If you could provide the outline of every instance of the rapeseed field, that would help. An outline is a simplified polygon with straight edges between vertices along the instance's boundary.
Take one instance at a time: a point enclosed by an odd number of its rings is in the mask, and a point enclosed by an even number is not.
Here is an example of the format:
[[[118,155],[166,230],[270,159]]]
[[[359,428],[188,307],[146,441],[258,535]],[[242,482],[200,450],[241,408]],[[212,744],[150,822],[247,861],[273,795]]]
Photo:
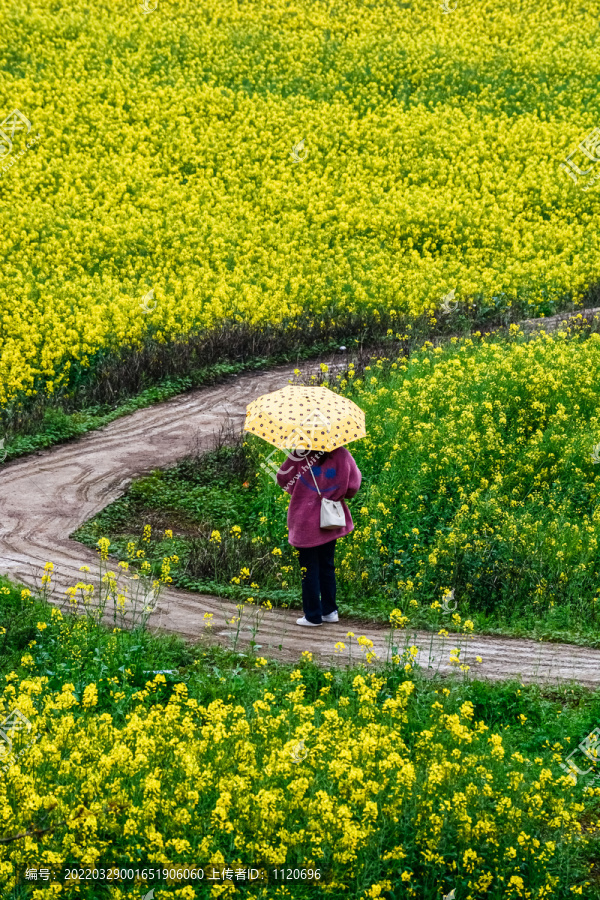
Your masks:
[[[338,549],[340,609],[389,624],[388,657],[381,660],[369,639],[350,630],[335,646],[337,666],[318,667],[307,649],[293,666],[266,659],[254,641],[239,650],[240,624],[275,607],[299,605],[299,564],[284,532],[287,498],[260,467],[264,448],[255,437],[143,479],[76,534],[148,588],[169,584],[218,592],[236,602],[231,650],[211,645],[211,614],[195,647],[147,631],[148,604],[131,630],[123,627],[129,599],[108,570],[98,586],[113,603],[113,622],[101,624],[85,580],[67,590],[62,610],[47,603],[54,565],[47,561],[39,594],[0,578],[0,893],[3,900],[156,900],[230,897],[353,900],[534,900],[600,897],[597,753],[577,779],[563,761],[598,722],[598,696],[570,687],[483,683],[452,650],[453,674],[447,681],[419,670],[409,629],[445,625],[467,638],[478,627],[537,629],[597,642],[600,429],[596,383],[600,374],[600,337],[587,327],[530,339],[513,324],[504,339],[482,327],[555,312],[596,298],[599,278],[600,103],[598,99],[600,8],[553,0],[202,0],[11,1],[0,16],[0,422],[17,430],[38,401],[61,404],[125,354],[223,335],[223,361],[237,364],[235,329],[306,349],[323,334],[361,343],[365,330],[405,349],[424,322],[433,338],[413,351],[349,365],[330,385],[366,410],[368,437],[351,448],[363,473],[363,490],[350,504],[357,528]],[[466,314],[475,328],[436,347],[432,331]],[[81,421],[107,413],[91,404]]]
[[[281,666],[249,653],[229,653],[205,647],[187,648],[141,632],[100,628],[92,615],[74,617],[43,605],[27,592],[0,587],[0,622],[7,658],[0,660],[0,717],[20,712],[30,727],[16,733],[0,779],[0,884],[5,898],[139,898],[155,887],[155,900],[242,896],[255,900],[271,898],[349,897],[358,900],[440,897],[452,891],[466,900],[592,896],[599,790],[588,777],[573,782],[559,768],[571,741],[598,710],[597,696],[586,709],[568,690],[554,696],[516,684],[492,691],[481,685],[430,683],[421,677],[408,652],[374,672],[368,663],[352,670],[319,670],[306,651],[297,666]],[[20,651],[14,620],[33,627],[33,639]],[[401,643],[402,621],[391,615],[394,642]],[[239,881],[250,870],[256,872],[253,883]]]
[[[74,385],[81,373],[115,350],[178,339],[230,323],[301,331],[351,320],[389,323],[439,310],[441,298],[454,289],[457,303],[500,312],[551,313],[557,304],[580,300],[598,277],[597,187],[576,173],[593,169],[597,143],[598,17],[593,10],[554,0],[511,4],[488,0],[456,0],[448,12],[431,0],[306,2],[208,0],[202,4],[165,0],[149,3],[74,0],[68,4],[13,0],[0,28],[0,117],[5,138],[0,151],[0,409]]]

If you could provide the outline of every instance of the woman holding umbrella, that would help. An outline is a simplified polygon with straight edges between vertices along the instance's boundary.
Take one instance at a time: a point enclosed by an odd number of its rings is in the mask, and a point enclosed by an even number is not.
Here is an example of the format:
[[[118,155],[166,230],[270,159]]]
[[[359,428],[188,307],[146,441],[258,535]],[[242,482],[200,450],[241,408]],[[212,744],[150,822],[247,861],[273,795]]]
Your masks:
[[[352,456],[343,444],[365,436],[364,413],[351,401],[323,387],[289,386],[260,398],[249,406],[245,428],[288,450],[288,457],[276,474],[277,483],[291,495],[287,518],[290,544],[298,550],[302,575],[302,595],[304,616],[297,620],[299,626],[314,627],[326,622],[338,622],[339,616],[336,601],[336,585],[334,555],[337,540],[351,532],[354,527],[351,514],[343,498],[352,498],[361,486],[361,474]]]

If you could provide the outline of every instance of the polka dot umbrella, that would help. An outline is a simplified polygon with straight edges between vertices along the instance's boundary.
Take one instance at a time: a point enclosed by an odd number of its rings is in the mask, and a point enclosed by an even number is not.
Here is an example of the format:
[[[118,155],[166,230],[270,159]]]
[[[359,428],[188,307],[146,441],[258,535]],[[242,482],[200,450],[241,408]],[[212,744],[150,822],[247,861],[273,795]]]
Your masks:
[[[276,447],[301,456],[311,451],[332,450],[350,442],[366,436],[364,412],[352,401],[322,386],[288,385],[282,389],[262,396],[248,405],[244,430],[256,434]]]

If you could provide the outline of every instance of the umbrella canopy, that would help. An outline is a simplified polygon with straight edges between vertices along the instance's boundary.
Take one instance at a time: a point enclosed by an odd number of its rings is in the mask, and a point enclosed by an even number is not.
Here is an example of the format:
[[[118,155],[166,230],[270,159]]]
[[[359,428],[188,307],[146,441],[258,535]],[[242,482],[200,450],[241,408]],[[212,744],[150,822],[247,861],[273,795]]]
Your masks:
[[[259,436],[279,449],[291,451],[300,456],[312,451],[332,450],[349,442],[366,436],[364,412],[352,401],[322,386],[288,385],[282,389],[262,396],[248,405],[244,429]]]

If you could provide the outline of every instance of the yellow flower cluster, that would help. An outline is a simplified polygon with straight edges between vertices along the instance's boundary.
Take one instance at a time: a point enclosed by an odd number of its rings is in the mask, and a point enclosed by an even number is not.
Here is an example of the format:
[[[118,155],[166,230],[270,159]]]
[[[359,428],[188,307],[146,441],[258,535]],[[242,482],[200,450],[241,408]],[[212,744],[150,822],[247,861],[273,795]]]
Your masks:
[[[47,677],[8,678],[0,702],[0,716],[17,707],[32,723],[36,742],[11,766],[0,784],[0,819],[5,837],[26,831],[31,821],[66,822],[65,826],[0,845],[0,883],[7,892],[15,885],[15,871],[45,864],[58,871],[66,859],[87,867],[99,866],[108,855],[127,861],[143,849],[146,862],[166,868],[222,860],[234,865],[283,866],[290,856],[302,858],[307,868],[318,868],[326,843],[331,856],[332,878],[324,892],[343,891],[361,872],[365,858],[378,859],[384,834],[386,848],[376,883],[396,877],[399,860],[414,872],[426,865],[429,885],[442,887],[459,856],[469,877],[499,889],[526,868],[532,889],[556,886],[556,835],[564,847],[587,844],[578,821],[583,806],[555,787],[550,771],[518,754],[507,761],[500,734],[490,734],[485,723],[473,721],[474,707],[468,702],[451,714],[437,699],[432,705],[427,727],[416,735],[408,726],[408,705],[416,685],[407,679],[386,699],[378,700],[385,679],[372,674],[355,676],[351,693],[326,710],[325,700],[307,701],[302,671],[296,668],[287,684],[263,693],[250,709],[217,699],[204,706],[188,696],[186,685],[176,684],[167,703],[155,705],[152,697],[166,680],[160,673],[134,696],[134,706],[124,721],[96,711],[98,686],[88,683],[79,702],[72,683],[50,692]],[[296,751],[300,741],[307,752],[300,770]],[[112,887],[114,898],[125,897],[120,888]],[[329,685],[320,692],[327,699]]]
[[[600,517],[596,509],[600,495],[600,425],[596,386],[600,377],[600,334],[584,334],[573,328],[567,332],[528,338],[516,328],[509,341],[475,335],[473,339],[454,340],[439,354],[430,346],[389,368],[389,360],[373,364],[375,384],[351,377],[338,387],[365,409],[369,436],[352,447],[365,481],[352,539],[341,542],[339,574],[359,594],[366,559],[373,584],[385,582],[401,593],[403,605],[418,605],[417,597],[442,596],[454,608],[447,586],[458,585],[457,599],[469,597],[482,604],[491,602],[532,603],[536,611],[554,602],[584,602],[592,608],[600,575],[597,562],[600,539]],[[392,612],[392,625],[402,626],[401,614]],[[472,631],[473,623],[467,619],[462,627]],[[460,625],[460,616],[454,612],[453,625]],[[430,607],[442,609],[437,598]]]
[[[589,71],[594,71],[596,22],[591,14],[580,21],[567,0],[529,0],[526,28],[519,5],[499,9],[496,0],[462,4],[460,14],[444,16],[429,0],[318,3],[307,13],[303,0],[205,0],[200,17],[193,0],[175,0],[145,16],[136,4],[119,7],[73,0],[59,17],[16,0],[2,33],[7,46],[19,48],[19,60],[35,58],[42,80],[15,61],[15,79],[0,120],[18,108],[42,139],[1,177],[7,201],[0,210],[0,407],[21,394],[54,390],[69,380],[73,367],[90,365],[96,352],[139,345],[150,335],[160,342],[229,321],[300,328],[297,321],[334,322],[337,316],[417,315],[440,306],[442,297],[454,288],[459,303],[479,295],[488,306],[507,307],[519,300],[534,309],[569,292],[576,299],[598,269],[597,194],[581,192],[559,165],[597,123],[589,109]],[[560,78],[547,78],[548,60],[559,60]],[[27,133],[14,133],[14,153],[21,151]],[[290,151],[302,139],[306,145],[297,164]],[[152,288],[152,304],[141,301]]]

